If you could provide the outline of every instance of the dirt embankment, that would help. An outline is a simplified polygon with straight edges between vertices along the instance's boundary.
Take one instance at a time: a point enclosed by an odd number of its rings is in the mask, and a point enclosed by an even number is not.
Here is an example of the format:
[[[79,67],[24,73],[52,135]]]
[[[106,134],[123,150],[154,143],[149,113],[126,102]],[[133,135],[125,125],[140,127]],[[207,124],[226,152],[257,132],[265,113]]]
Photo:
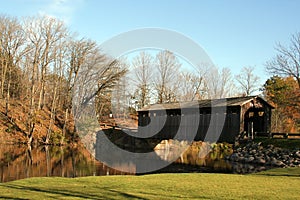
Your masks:
[[[25,105],[20,101],[12,101],[9,106],[8,113],[6,113],[6,106],[4,100],[0,100],[0,137],[1,143],[11,144],[20,143],[27,143],[27,138],[29,123],[29,106]],[[43,108],[35,112],[35,117],[34,119],[35,123],[35,127],[33,135],[33,142],[43,143],[49,128],[51,119],[50,117],[51,111],[46,105]],[[53,123],[50,128],[51,138],[52,143],[58,142],[61,140],[63,127],[64,123],[64,112],[57,110],[56,112],[56,116]],[[70,140],[70,136],[73,135],[73,124],[71,120],[67,124],[67,129],[65,137],[66,142]]]

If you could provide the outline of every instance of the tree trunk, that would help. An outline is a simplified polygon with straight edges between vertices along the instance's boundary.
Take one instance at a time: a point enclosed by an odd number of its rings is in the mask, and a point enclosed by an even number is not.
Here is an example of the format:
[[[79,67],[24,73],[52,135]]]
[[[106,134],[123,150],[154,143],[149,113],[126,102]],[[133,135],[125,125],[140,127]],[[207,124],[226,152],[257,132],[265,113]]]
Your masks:
[[[69,109],[67,108],[65,111],[65,116],[63,128],[62,133],[62,135],[60,143],[62,146],[64,144],[64,140],[66,133],[66,128],[68,120],[68,116],[69,118],[68,113],[69,113]]]
[[[26,164],[26,168],[25,166],[27,178],[30,178],[31,176],[31,171],[33,160],[32,153],[32,149],[31,145],[27,145],[27,149],[26,154],[27,157],[26,162],[27,160]]]
[[[43,76],[45,75],[42,75],[41,85],[41,89],[40,91],[38,105],[37,110],[39,110],[43,108],[44,101],[45,85]]]
[[[7,63],[6,65],[4,59],[2,59],[2,72],[1,76],[2,74],[1,79],[1,97],[4,98],[4,89],[6,77],[7,69]]]
[[[64,150],[62,146],[60,148],[61,158],[60,162],[61,168],[61,177],[65,177],[65,173],[64,160]]]
[[[50,177],[51,175],[51,170],[52,172],[51,165],[51,158],[49,150],[49,146],[46,145],[45,148],[46,163],[46,173],[47,175],[45,176]]]
[[[35,70],[37,67],[35,63],[34,62],[33,69],[32,78],[30,96],[30,106],[29,119],[29,129],[27,139],[28,139],[27,143],[30,144],[32,143],[33,139],[33,134],[35,127],[35,102],[34,98],[35,90]]]
[[[27,136],[27,144],[32,144],[33,140],[33,134],[35,127],[35,123],[34,122],[30,122],[30,126],[29,133]]]
[[[52,131],[52,126],[55,118],[56,104],[57,88],[56,83],[54,87],[54,91],[53,98],[51,107],[50,120],[48,130],[47,129],[46,139],[45,143],[48,144],[49,144],[49,141],[51,137]]]
[[[7,117],[8,115],[10,104],[10,87],[11,81],[9,77],[7,89],[6,100],[5,113]]]

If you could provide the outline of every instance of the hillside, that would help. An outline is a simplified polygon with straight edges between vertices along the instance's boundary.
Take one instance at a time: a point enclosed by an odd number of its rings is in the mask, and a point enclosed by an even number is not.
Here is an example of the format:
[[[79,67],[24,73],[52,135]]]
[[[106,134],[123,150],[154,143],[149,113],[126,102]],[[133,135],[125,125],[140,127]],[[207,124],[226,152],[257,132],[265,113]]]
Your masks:
[[[6,117],[5,110],[5,101],[0,99],[0,137],[1,143],[11,144],[20,143],[26,143],[27,141],[26,135],[28,134],[28,119],[29,107],[18,100],[11,101],[8,114]],[[44,139],[46,136],[49,127],[50,121],[50,110],[46,105],[43,108],[36,112],[35,123],[35,129],[33,133],[33,141],[36,143],[43,143]],[[63,111],[57,110],[55,119],[53,124],[51,127],[51,143],[58,143],[62,136],[62,130],[64,122]],[[73,130],[72,122],[68,124],[65,138],[65,142],[70,141]]]

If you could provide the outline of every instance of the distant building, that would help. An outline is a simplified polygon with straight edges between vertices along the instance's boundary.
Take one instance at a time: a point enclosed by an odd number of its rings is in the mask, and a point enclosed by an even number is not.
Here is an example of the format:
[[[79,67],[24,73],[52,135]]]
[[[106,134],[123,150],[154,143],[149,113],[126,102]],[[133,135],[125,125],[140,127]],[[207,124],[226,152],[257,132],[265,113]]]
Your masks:
[[[138,111],[138,121],[139,129],[138,134],[143,137],[143,135],[153,135],[152,138],[159,139],[170,139],[174,138],[181,140],[186,140],[219,141],[234,142],[235,138],[242,132],[251,137],[256,133],[265,133],[270,132],[271,122],[271,111],[274,107],[269,104],[263,99],[257,96],[249,96],[247,97],[239,97],[219,99],[194,101],[178,103],[156,104],[148,106]]]

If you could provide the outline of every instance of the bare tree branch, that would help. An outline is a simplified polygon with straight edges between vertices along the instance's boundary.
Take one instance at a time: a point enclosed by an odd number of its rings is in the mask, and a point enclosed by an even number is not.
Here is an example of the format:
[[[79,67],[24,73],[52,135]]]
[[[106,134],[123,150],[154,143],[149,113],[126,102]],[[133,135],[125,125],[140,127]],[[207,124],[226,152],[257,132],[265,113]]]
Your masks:
[[[289,47],[284,46],[279,43],[276,47],[275,49],[278,53],[274,58],[266,63],[266,71],[273,75],[288,76],[293,76],[297,81],[299,89],[300,89],[300,33],[297,33],[291,36],[290,43],[291,43]]]

